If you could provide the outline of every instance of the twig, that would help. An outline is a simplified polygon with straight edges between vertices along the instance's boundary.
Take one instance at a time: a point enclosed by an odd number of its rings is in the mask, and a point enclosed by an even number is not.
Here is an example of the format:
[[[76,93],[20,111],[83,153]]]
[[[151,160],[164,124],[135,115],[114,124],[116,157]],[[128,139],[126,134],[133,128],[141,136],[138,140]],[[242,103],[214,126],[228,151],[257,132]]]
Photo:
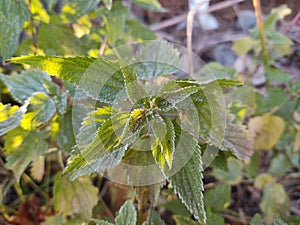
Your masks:
[[[108,36],[105,36],[99,50],[99,56],[103,56],[107,43],[108,39]]]
[[[286,30],[287,28],[287,30],[292,28],[300,18],[300,10],[290,23],[287,27]]]
[[[152,31],[156,31],[172,26],[184,21],[185,20],[186,20],[188,13],[184,13],[182,14],[172,18],[150,26],[150,28]],[[224,1],[213,5],[209,7],[210,8],[206,11],[203,11],[203,13],[210,13],[223,9],[227,8],[239,3],[246,1],[247,0],[231,0],[227,1]]]
[[[261,7],[260,0],[252,0],[253,2],[254,7],[256,15],[257,22],[260,34],[260,36],[262,47],[262,58],[264,65],[267,65],[268,63],[268,54],[267,45],[267,41],[264,28],[263,20],[262,15],[262,11]]]
[[[37,53],[38,46],[37,45],[37,40],[36,35],[34,31],[35,28],[33,19],[32,10],[32,4],[31,0],[29,0],[28,3],[29,3],[29,7],[31,15],[30,21],[31,31],[32,38],[33,50],[35,56]]]

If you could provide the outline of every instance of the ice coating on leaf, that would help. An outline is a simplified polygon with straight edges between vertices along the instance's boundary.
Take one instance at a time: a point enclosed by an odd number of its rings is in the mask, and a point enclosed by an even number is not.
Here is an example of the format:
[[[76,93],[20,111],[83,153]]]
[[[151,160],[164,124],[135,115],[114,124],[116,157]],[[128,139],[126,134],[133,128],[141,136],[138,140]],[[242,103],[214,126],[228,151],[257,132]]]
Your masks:
[[[152,41],[148,43],[138,52],[132,65],[137,72],[139,78],[144,79],[149,79],[175,73],[178,71],[181,65],[181,61],[178,50],[171,44],[165,41]]]

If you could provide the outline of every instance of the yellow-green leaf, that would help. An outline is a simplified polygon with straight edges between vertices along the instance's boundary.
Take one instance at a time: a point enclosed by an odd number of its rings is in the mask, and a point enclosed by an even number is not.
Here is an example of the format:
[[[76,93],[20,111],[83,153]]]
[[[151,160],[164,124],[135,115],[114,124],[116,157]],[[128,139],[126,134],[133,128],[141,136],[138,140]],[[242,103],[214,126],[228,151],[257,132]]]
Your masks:
[[[269,150],[273,148],[276,144],[281,136],[284,130],[285,124],[284,120],[280,117],[269,114],[266,114],[262,116],[258,116],[250,119],[249,124],[249,128],[251,132],[254,137],[254,149],[257,150]]]

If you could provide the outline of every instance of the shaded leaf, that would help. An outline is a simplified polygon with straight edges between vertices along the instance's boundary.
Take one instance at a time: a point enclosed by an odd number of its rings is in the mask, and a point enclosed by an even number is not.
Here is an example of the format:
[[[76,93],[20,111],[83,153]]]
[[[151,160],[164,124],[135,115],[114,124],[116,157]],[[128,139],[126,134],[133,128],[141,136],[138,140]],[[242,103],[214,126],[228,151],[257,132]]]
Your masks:
[[[161,219],[159,214],[156,211],[152,210],[151,209],[149,219],[147,223],[147,225],[165,225],[165,222]]]
[[[222,185],[218,185],[212,189],[205,191],[204,198],[205,202],[205,206],[210,208],[215,211],[221,211],[227,209],[230,205],[231,192],[231,188],[230,185],[226,184],[220,184]]]
[[[180,58],[179,53],[175,47],[171,44],[165,41],[158,40],[160,41],[153,41],[147,42],[145,46],[137,53],[135,63],[131,66],[137,71],[137,76],[141,79],[146,79],[146,80],[165,75],[172,74],[178,71],[178,68],[180,68],[181,62]]]
[[[63,15],[67,17],[70,21],[75,21],[87,14],[91,11],[96,9],[98,5],[101,0],[71,0],[65,4],[62,9]]]
[[[124,6],[121,2],[118,1],[113,3],[112,7],[108,12],[103,18],[106,29],[107,30],[108,42],[113,46],[115,45],[117,40],[118,40],[123,36],[125,27],[125,22],[128,15],[129,11],[128,7]]]
[[[16,1],[6,0],[2,0],[0,4],[0,57],[5,60],[11,57],[14,53],[19,43],[19,38],[22,31],[23,25],[30,17],[30,12],[24,0]]]
[[[228,160],[228,171],[226,171],[218,169],[214,169],[214,173],[217,179],[218,179],[232,185],[237,184],[241,181],[242,177],[242,170],[243,166],[241,162],[232,157],[231,156]]]
[[[44,140],[43,133],[35,131],[26,132],[26,131],[16,128],[8,133],[5,138],[6,142],[5,149],[8,155],[7,158],[7,162],[6,166],[14,172],[17,182],[19,182],[20,177],[27,167],[33,160],[37,160],[41,155],[45,154],[48,147],[48,143]]]
[[[55,211],[56,210],[64,216],[71,215],[78,213],[83,217],[90,218],[92,215],[92,209],[96,204],[98,200],[98,195],[97,197],[98,189],[93,186],[89,178],[87,177],[81,177],[74,181],[70,182],[67,177],[62,177],[59,172],[54,179],[54,188],[53,192],[54,196],[53,202]]]

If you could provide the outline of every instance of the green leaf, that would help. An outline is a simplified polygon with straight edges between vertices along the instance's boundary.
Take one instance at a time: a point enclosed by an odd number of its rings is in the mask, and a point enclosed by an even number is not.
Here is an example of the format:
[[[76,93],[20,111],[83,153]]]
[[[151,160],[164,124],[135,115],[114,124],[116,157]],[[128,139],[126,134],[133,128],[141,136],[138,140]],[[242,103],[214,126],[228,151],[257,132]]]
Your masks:
[[[29,100],[29,104],[27,108],[27,112],[24,115],[21,121],[21,126],[23,129],[30,130],[42,124],[43,123],[47,122],[53,117],[56,112],[56,109],[54,101],[45,94],[41,92],[36,92]]]
[[[189,210],[193,214],[195,218],[201,222],[205,223],[206,219],[203,200],[203,186],[202,177],[203,179],[202,170],[203,172],[201,157],[201,150],[199,146],[195,151],[194,154],[181,170],[180,170],[174,175],[169,179],[175,191],[179,196],[179,197]],[[184,143],[187,145],[183,147],[189,147],[189,143]]]
[[[131,201],[130,202],[129,200],[125,202],[119,211],[117,216],[116,217],[115,222],[116,220],[116,225],[135,225],[137,220],[137,214],[134,206]]]
[[[66,113],[58,118],[59,128],[58,134],[57,141],[58,146],[66,152],[70,152],[72,148],[75,144],[75,139],[72,121],[72,108],[70,108]]]
[[[152,31],[146,26],[142,25],[139,21],[133,20],[126,20],[125,29],[126,34],[130,34],[133,39],[136,40],[152,40],[156,39],[155,33]]]
[[[24,23],[29,19],[30,15],[29,9],[24,0],[16,1],[6,0],[2,0],[0,4],[0,57],[3,60],[10,58],[14,53],[19,43],[19,38],[21,34]]]
[[[0,102],[0,136],[4,135],[4,134],[13,129],[19,126],[21,120],[23,115],[22,108],[20,108],[17,106],[12,106],[9,104],[7,104],[5,105]]]
[[[113,0],[103,0],[103,2],[108,10],[111,10],[112,6]]]
[[[100,59],[85,57],[63,58],[50,56],[24,56],[22,57],[17,57],[10,60],[10,62],[28,64],[32,66],[39,67],[42,71],[47,71],[50,75],[54,75],[76,85],[80,89],[86,93],[91,97],[107,103],[113,103],[116,99],[120,91],[124,90],[124,79],[118,64],[102,59]]]
[[[286,84],[290,82],[291,78],[291,76],[287,73],[281,70],[281,69],[270,67],[265,67],[266,76],[270,81],[278,83],[282,83]]]
[[[255,215],[251,220],[251,221],[250,225],[264,225],[261,217],[259,214],[255,214]]]
[[[19,102],[24,104],[26,100],[32,96],[35,92],[49,93],[47,85],[48,86],[49,86],[51,81],[51,78],[46,73],[35,71],[27,71],[20,74],[13,73],[15,74],[8,76],[1,74],[0,75],[0,80],[8,87],[13,98]]]
[[[165,225],[165,222],[161,219],[159,214],[156,211],[152,210],[151,209],[149,219],[147,225]]]
[[[273,158],[270,165],[268,169],[268,173],[277,177],[277,178],[281,177],[292,168],[292,165],[288,157],[290,156],[286,156],[283,154],[278,154],[277,156],[273,157]]]
[[[203,68],[201,68],[199,72],[194,75],[197,79],[201,80],[210,79],[212,75],[219,79],[223,78],[224,79],[233,79],[235,76],[236,71],[235,68],[231,67],[227,67],[223,66],[219,63],[215,62],[211,62],[203,66]]]
[[[160,41],[151,41],[146,43],[140,50],[136,55],[135,63],[131,65],[136,71],[139,78],[148,80],[154,78],[166,75],[172,74],[178,71],[182,63],[180,58],[179,51],[171,44],[165,41],[158,40]]]
[[[72,215],[76,213],[80,214],[82,217],[89,218],[92,216],[92,211],[93,207],[97,204],[98,198],[98,189],[92,185],[92,183],[88,177],[81,177],[74,181],[70,182],[67,177],[62,177],[59,172],[54,179],[54,188],[53,193],[54,197],[53,201],[54,209],[56,210],[64,216]]]
[[[211,207],[206,207],[207,219],[208,222],[207,225],[217,225],[215,224],[221,225],[225,225],[224,219],[223,218],[221,214],[215,213],[209,208]]]
[[[44,134],[37,131],[33,131],[27,132],[18,128],[16,128],[8,133],[5,137],[6,142],[5,147],[6,153],[8,154],[6,166],[14,172],[17,182],[19,182],[20,177],[27,167],[33,160],[37,160],[41,155],[45,154],[48,147],[48,143],[44,139]]]
[[[273,222],[273,218],[279,216],[279,217],[284,216],[285,212],[290,208],[289,198],[282,185],[278,183],[270,182],[265,185],[263,191],[263,196],[260,205],[260,207],[265,216],[264,220],[265,220],[266,224],[270,224]]]
[[[271,13],[269,15],[264,21],[264,25],[266,30],[276,30],[276,23],[278,20],[282,20],[283,18],[291,13],[291,9],[288,8],[287,5],[283,5],[277,8],[272,9]]]
[[[151,11],[163,13],[168,11],[167,9],[163,8],[158,0],[132,0],[133,3],[138,5],[146,9]]]
[[[68,3],[63,6],[62,11],[63,12],[63,16],[65,16],[71,21],[75,21],[87,14],[91,11],[96,9],[98,5],[101,0],[70,0]]]
[[[234,184],[238,184],[242,178],[242,170],[243,166],[241,162],[232,157],[228,159],[228,171],[224,171],[219,169],[214,169],[214,173],[217,179],[222,180],[220,181],[225,181],[226,183],[234,185]]]
[[[207,190],[204,195],[205,205],[215,211],[221,211],[227,209],[230,205],[230,199],[231,189],[230,185],[224,184],[220,184],[222,185],[218,185],[212,189]]]
[[[274,221],[274,225],[287,225],[287,223],[278,218],[275,218]]]
[[[128,15],[129,11],[128,7],[124,6],[121,1],[116,1],[118,2],[113,3],[111,10],[109,10],[107,14],[103,17],[104,24],[106,28],[108,39],[109,44],[113,46],[115,46],[117,40],[122,39],[120,38],[124,35],[125,23],[126,19]]]
[[[237,54],[240,55],[244,55],[248,53],[253,47],[253,40],[249,37],[244,37],[240,39],[235,41],[232,47],[233,51]]]
[[[171,212],[176,215],[182,216],[185,217],[190,217],[191,215],[191,214],[186,207],[181,201],[181,200],[177,198],[178,199],[176,199],[169,201],[162,205],[164,207]]]
[[[81,47],[81,43],[79,39],[75,35],[73,29],[68,25],[62,24],[60,19],[56,18],[56,19],[52,18],[51,23],[47,24],[48,23],[42,23],[40,28],[38,37],[37,42],[38,47],[44,51],[46,55],[81,55],[85,53]]]
[[[169,118],[165,117],[160,117],[158,114],[156,117],[151,120],[151,129],[155,138],[155,142],[153,142],[151,147],[153,156],[156,160],[156,161],[160,166],[163,171],[166,169],[166,164],[168,165],[169,169],[172,169],[173,155],[173,154],[175,150],[175,135],[174,126],[172,122]]]

